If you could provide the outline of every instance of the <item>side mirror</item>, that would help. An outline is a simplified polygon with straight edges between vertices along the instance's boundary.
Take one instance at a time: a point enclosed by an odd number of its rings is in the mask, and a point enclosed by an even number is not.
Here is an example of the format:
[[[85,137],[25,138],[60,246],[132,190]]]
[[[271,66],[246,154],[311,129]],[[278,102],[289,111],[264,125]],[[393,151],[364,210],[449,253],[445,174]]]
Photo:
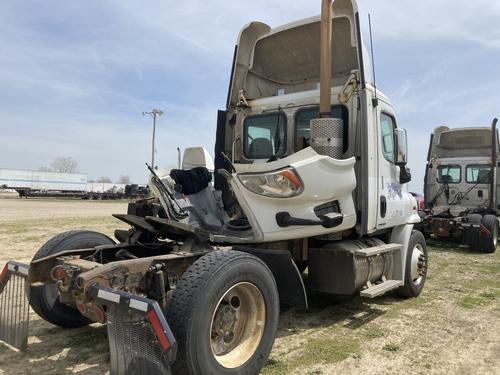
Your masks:
[[[403,129],[397,128],[399,129],[395,129],[396,146],[396,151],[395,164],[399,166],[405,166],[407,163],[407,148],[408,150],[407,141],[407,133],[405,129]]]
[[[407,183],[411,181],[411,175],[410,170],[406,167],[407,163],[407,149],[408,151],[407,142],[407,133],[405,129],[395,129],[396,151],[395,164],[400,167],[400,183],[403,184]]]

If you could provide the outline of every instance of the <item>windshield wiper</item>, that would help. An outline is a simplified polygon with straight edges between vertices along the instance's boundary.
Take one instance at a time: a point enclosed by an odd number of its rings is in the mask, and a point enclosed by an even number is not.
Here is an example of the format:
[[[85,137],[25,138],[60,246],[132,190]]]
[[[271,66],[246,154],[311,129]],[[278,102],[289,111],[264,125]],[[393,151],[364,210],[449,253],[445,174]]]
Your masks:
[[[282,111],[280,106],[278,106],[277,120],[276,129],[274,137],[275,151],[274,155],[268,160],[268,162],[272,162],[278,160],[277,156],[280,150],[281,144],[281,135],[280,137],[281,129],[281,115]]]

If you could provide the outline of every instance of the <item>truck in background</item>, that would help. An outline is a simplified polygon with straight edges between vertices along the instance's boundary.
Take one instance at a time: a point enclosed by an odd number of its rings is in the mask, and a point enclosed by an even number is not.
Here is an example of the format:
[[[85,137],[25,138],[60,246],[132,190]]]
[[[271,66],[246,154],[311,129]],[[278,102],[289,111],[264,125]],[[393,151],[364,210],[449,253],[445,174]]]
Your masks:
[[[427,210],[421,225],[425,234],[444,239],[455,239],[467,245],[470,250],[488,253],[494,253],[496,249],[499,223],[497,218],[500,213],[500,207],[498,203],[498,188],[499,182],[498,166],[499,145],[496,118],[490,127],[449,128],[444,126],[436,128],[431,136],[424,183],[425,201]]]

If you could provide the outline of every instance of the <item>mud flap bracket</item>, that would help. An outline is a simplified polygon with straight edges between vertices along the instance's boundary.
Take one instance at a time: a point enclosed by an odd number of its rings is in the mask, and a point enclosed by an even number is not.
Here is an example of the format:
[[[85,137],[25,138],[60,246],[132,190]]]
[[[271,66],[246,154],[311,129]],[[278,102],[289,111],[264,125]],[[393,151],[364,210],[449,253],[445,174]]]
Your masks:
[[[157,375],[171,374],[170,365],[175,359],[177,350],[177,343],[158,303],[153,300],[124,292],[101,287],[97,284],[90,289],[90,295],[98,304],[104,307],[106,315],[110,353],[110,369],[111,375],[131,374],[136,375]]]
[[[29,266],[20,262],[9,261],[0,273],[0,340],[17,349],[22,351],[26,351],[27,347],[29,324],[29,305],[27,293],[28,287],[28,282]]]

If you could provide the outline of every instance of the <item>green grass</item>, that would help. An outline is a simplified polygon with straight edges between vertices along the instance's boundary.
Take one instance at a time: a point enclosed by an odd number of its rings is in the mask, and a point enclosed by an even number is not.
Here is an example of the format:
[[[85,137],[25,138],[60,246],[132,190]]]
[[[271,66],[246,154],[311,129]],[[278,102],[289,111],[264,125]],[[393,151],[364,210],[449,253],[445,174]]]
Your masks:
[[[386,332],[379,326],[373,324],[363,329],[363,335],[368,338],[373,339],[383,337],[386,335]]]
[[[16,235],[24,233],[30,234],[34,230],[46,230],[47,227],[61,228],[62,227],[95,227],[112,226],[117,227],[126,225],[117,219],[110,216],[108,217],[92,217],[78,218],[80,217],[70,218],[44,219],[28,219],[23,221],[2,223],[0,229],[0,234],[11,235]]]
[[[266,364],[263,370],[263,374],[268,375],[284,375],[289,373],[288,370],[289,367],[287,363],[281,360],[269,359]]]
[[[500,290],[495,291],[486,291],[481,293],[477,295],[469,295],[461,298],[458,302],[459,305],[464,308],[469,309],[487,305],[500,297]]]
[[[471,309],[485,304],[485,300],[483,298],[474,296],[468,296],[461,298],[458,302],[458,304],[462,307],[467,309]]]
[[[298,368],[307,369],[315,365],[322,365],[336,363],[358,353],[360,349],[360,343],[358,339],[352,337],[334,338],[324,338],[312,339],[304,344],[299,354],[285,362],[280,360],[270,359],[263,370],[262,374],[267,375],[284,375],[294,373],[305,373]],[[319,372],[309,372],[310,374]]]
[[[325,364],[338,362],[343,360],[356,353],[359,349],[359,344],[358,340],[351,338],[344,338],[341,340],[337,338],[322,338],[309,341],[305,346],[303,355],[299,359],[300,363],[306,366],[313,365],[319,361]]]

